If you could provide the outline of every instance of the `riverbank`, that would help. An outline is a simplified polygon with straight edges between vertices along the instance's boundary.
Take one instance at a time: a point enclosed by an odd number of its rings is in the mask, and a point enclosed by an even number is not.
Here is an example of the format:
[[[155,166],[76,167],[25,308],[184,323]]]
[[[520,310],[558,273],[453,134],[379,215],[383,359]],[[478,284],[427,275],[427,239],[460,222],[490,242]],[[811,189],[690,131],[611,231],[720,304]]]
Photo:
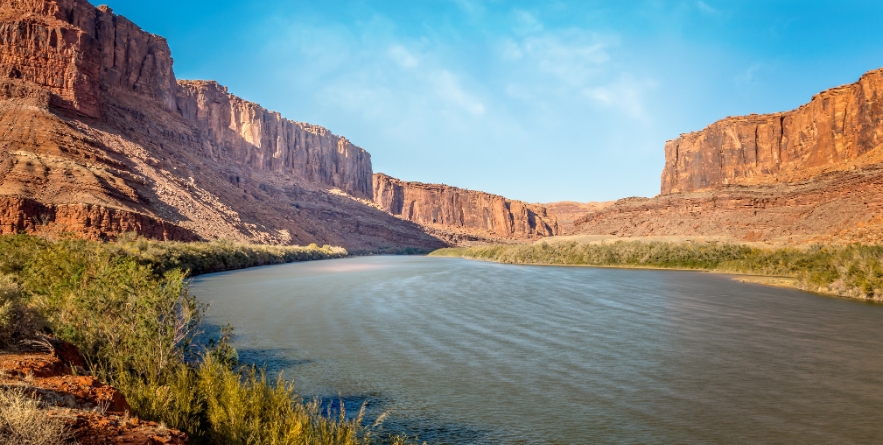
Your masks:
[[[448,248],[435,251],[429,256],[469,258],[509,264],[698,270],[742,275],[736,280],[780,287],[787,287],[821,294],[883,303],[883,247],[862,245],[831,246],[821,245],[794,247],[761,247],[754,245],[734,244],[711,241],[695,242],[633,241],[618,240],[610,242],[567,242],[479,246],[464,248]]]
[[[52,241],[28,235],[0,236],[0,349],[9,352],[21,347],[23,339],[38,339],[48,332],[79,347],[90,375],[123,393],[135,416],[186,432],[192,443],[258,444],[271,443],[363,445],[379,443],[405,443],[402,437],[382,437],[381,431],[363,426],[361,416],[330,416],[318,402],[304,401],[284,379],[269,380],[260,369],[240,365],[236,351],[229,343],[231,328],[207,344],[197,344],[196,339],[202,332],[202,319],[207,307],[187,292],[188,280],[191,275],[263,265],[346,257],[347,250],[331,246],[281,247],[221,242],[199,243],[160,242],[124,237],[120,241],[104,243],[73,239]]]

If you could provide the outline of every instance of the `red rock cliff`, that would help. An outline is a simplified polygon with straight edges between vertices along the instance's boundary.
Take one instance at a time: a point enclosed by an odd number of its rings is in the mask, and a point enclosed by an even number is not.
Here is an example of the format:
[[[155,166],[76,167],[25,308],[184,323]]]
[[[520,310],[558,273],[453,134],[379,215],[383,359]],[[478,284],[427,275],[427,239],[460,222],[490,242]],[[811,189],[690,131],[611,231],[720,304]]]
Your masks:
[[[372,198],[370,154],[321,127],[289,121],[274,113],[229,94],[215,82],[178,82],[173,74],[171,53],[164,39],[144,31],[106,7],[95,8],[85,0],[0,0],[0,199],[0,233],[71,231],[90,238],[112,238],[117,232],[130,231],[161,239],[223,239],[267,243],[340,245],[355,250],[409,247],[434,248],[444,245],[415,224],[395,218],[356,198]],[[352,196],[334,192],[335,187]]]
[[[370,154],[365,150],[319,126],[286,120],[279,113],[266,110],[258,105],[229,94],[226,88],[213,81],[181,81],[176,104],[182,116],[198,128],[211,144],[210,154],[217,160],[246,166],[253,170],[293,176],[314,183],[338,188],[354,196],[370,199],[372,195],[371,182],[372,168]]]
[[[379,172],[373,176],[374,202],[384,210],[403,219],[436,229],[461,230],[492,238],[515,239],[527,239],[558,235],[558,225],[554,216],[549,214],[544,206],[526,203],[483,192],[469,190],[438,184],[429,184],[402,181]]]
[[[106,6],[95,8],[83,0],[0,0],[3,21],[0,25],[0,40],[4,48],[0,53],[0,74],[33,82],[48,89],[52,94],[52,103],[92,117],[101,115],[101,89],[115,95],[131,95],[156,102],[163,108],[177,112],[197,127],[211,146],[211,153],[227,164],[232,162],[251,169],[281,174],[320,185],[338,188],[356,196],[371,199],[371,169],[369,153],[321,127],[289,121],[280,115],[227,93],[226,88],[212,82],[177,82],[172,67],[171,52],[164,38],[145,32],[126,18],[116,15]]]
[[[824,172],[848,170],[853,167],[880,162],[880,147],[883,142],[883,70],[874,70],[863,75],[858,82],[828,90],[813,97],[810,103],[792,111],[780,113],[726,118],[713,124],[701,131],[686,134],[665,144],[666,163],[662,174],[661,194],[706,190],[727,184],[755,185],[797,181],[814,177]]]
[[[0,0],[0,41],[3,49],[0,53],[0,74],[32,82],[48,89],[52,94],[53,103],[74,110],[91,117],[98,117],[100,113],[100,89],[121,90],[152,98],[170,109],[175,109],[177,85],[173,71],[169,47],[163,38],[145,32],[128,20],[115,14],[107,7],[96,8],[83,0]]]

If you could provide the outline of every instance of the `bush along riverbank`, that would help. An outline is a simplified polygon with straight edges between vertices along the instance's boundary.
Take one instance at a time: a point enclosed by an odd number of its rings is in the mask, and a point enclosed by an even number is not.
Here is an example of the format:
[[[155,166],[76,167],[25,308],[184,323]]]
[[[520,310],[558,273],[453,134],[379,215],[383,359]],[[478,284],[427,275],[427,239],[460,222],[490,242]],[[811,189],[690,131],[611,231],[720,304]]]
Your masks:
[[[818,293],[878,302],[883,302],[883,246],[854,245],[836,246],[817,245],[804,248],[789,247],[768,249],[736,244],[718,243],[618,241],[613,243],[594,244],[586,243],[542,243],[515,245],[496,245],[440,249],[429,256],[466,258],[512,264],[560,265],[618,267],[633,267],[702,270],[720,272],[785,277],[792,278],[790,287]]]
[[[169,243],[130,238],[108,243],[72,240],[51,241],[26,235],[0,236],[0,348],[10,349],[49,330],[56,337],[77,345],[93,375],[122,391],[135,415],[187,432],[192,443],[257,444],[347,444],[406,443],[403,437],[383,437],[378,427],[365,427],[361,416],[326,413],[317,402],[304,401],[283,378],[270,379],[254,367],[238,365],[236,352],[228,343],[230,331],[207,347],[194,344],[206,307],[187,292],[187,275],[269,264],[347,256],[346,250],[329,246],[279,247],[216,242],[206,243]]]

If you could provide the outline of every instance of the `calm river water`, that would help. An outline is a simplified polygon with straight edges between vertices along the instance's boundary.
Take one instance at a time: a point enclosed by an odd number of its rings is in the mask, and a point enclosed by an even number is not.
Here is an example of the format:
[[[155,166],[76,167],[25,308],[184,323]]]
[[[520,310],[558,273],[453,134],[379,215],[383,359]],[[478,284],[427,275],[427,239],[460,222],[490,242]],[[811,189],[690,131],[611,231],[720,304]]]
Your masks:
[[[294,381],[300,394],[342,399],[350,410],[368,400],[371,414],[392,413],[384,428],[418,434],[430,443],[619,444],[775,444],[883,444],[883,307],[733,281],[725,276],[694,272],[517,266],[444,258],[380,256],[280,265],[197,277],[192,291],[210,305],[209,322],[235,324],[242,359],[262,364]]]

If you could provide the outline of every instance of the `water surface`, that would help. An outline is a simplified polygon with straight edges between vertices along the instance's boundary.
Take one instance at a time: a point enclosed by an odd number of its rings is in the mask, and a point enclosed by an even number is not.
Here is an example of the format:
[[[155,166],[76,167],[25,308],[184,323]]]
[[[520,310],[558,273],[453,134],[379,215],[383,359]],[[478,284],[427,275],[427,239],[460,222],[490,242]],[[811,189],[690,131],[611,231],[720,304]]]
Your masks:
[[[197,277],[192,290],[210,304],[209,322],[237,326],[236,344],[244,360],[264,364],[273,372],[284,370],[302,395],[342,397],[349,409],[367,400],[371,413],[392,412],[385,428],[406,431],[432,443],[645,444],[702,443],[729,444],[761,443],[868,444],[883,442],[883,307],[733,281],[726,276],[693,272],[501,265],[459,259],[380,256],[280,265]]]

